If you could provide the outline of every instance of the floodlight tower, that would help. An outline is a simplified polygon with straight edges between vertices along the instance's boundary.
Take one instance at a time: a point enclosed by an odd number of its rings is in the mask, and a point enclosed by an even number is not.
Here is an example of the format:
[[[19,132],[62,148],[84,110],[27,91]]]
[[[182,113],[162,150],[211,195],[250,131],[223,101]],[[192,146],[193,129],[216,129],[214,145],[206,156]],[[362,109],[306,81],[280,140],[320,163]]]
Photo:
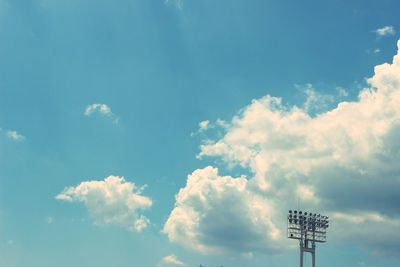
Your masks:
[[[295,211],[289,210],[287,218],[287,232],[288,238],[295,239],[299,240],[300,254],[300,267],[303,267],[303,261],[304,252],[309,252],[312,256],[312,267],[315,267],[315,250],[316,246],[315,243],[318,242],[322,243],[326,242],[326,230],[329,225],[329,217],[318,214],[294,210]]]

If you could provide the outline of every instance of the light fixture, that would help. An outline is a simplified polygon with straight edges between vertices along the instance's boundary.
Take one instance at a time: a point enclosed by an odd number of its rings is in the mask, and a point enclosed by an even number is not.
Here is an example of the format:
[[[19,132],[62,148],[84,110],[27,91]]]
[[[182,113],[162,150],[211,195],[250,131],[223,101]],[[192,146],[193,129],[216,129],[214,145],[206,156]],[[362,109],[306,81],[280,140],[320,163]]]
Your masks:
[[[287,234],[288,238],[295,239],[299,240],[300,246],[300,267],[303,267],[304,252],[308,252],[312,254],[312,266],[315,267],[315,242],[324,243],[327,241],[326,236],[326,230],[329,226],[329,217],[314,213],[294,210],[292,215],[292,210],[289,210],[287,220],[288,218]]]

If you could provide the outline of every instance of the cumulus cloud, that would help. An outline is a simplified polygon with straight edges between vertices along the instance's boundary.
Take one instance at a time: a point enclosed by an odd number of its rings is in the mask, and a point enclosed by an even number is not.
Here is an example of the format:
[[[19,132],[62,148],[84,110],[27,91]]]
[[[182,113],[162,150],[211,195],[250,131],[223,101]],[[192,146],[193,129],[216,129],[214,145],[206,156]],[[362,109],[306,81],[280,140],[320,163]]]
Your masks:
[[[159,267],[166,266],[188,266],[180,260],[173,254],[170,255],[166,256],[163,258],[162,259],[158,265]]]
[[[399,51],[391,64],[387,63],[375,67],[375,73],[368,81],[369,86],[360,91],[358,99],[352,102],[342,101],[336,107],[315,116],[310,115],[306,107],[287,106],[279,98],[267,96],[254,100],[232,119],[221,138],[203,143],[199,157],[214,157],[220,159],[229,167],[240,166],[250,173],[249,179],[218,175],[216,169],[210,167],[193,172],[188,178],[187,185],[177,194],[175,207],[163,228],[170,240],[201,252],[230,251],[240,252],[259,251],[272,252],[285,240],[285,212],[296,205],[299,199],[303,208],[336,215],[329,237],[335,240],[344,239],[368,247],[377,254],[387,252],[399,255],[400,236],[392,233],[398,226],[400,210],[400,163],[400,79],[400,41],[398,41]],[[355,229],[354,221],[364,226]],[[371,241],[370,232],[378,232]],[[341,231],[335,231],[339,224]]]
[[[164,231],[171,241],[179,243],[187,247],[203,253],[221,253],[234,252],[247,253],[253,251],[264,250],[265,248],[274,249],[279,247],[278,242],[265,242],[269,240],[278,240],[281,233],[271,219],[275,214],[273,204],[258,194],[252,194],[248,180],[244,177],[219,176],[217,168],[209,167],[198,169],[188,176],[187,185],[177,193],[175,206],[164,227]]]
[[[384,27],[376,29],[374,32],[380,37],[388,36],[393,35],[396,33],[396,32],[393,26],[384,26]]]
[[[88,105],[85,110],[84,115],[89,117],[93,115],[94,114],[99,114],[102,116],[111,119],[116,125],[119,121],[119,118],[112,112],[110,107],[109,106],[105,104],[100,104],[96,103],[94,104]]]
[[[140,232],[146,228],[150,222],[144,215],[140,214],[140,211],[148,209],[152,206],[152,199],[141,195],[142,188],[138,188],[134,183],[125,181],[124,177],[110,176],[100,181],[86,181],[81,183],[75,187],[66,187],[63,192],[57,195],[55,199],[68,202],[82,202],[88,210],[95,223],[100,225],[111,224],[123,227],[130,231]]]
[[[15,141],[22,141],[26,138],[24,136],[16,131],[12,130],[4,130],[0,128],[0,135],[3,135],[10,139],[11,139]]]

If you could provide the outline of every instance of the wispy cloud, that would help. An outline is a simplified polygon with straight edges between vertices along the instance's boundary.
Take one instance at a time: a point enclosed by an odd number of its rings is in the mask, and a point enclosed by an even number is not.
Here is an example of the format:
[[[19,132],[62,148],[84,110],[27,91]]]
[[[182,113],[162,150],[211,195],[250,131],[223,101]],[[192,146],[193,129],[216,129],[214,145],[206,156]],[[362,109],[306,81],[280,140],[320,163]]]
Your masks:
[[[191,136],[195,136],[199,134],[204,133],[212,129],[216,129],[225,128],[228,126],[227,122],[221,119],[217,119],[214,123],[212,123],[208,120],[204,120],[199,122],[198,125],[198,129],[196,132],[192,132],[191,135]]]
[[[94,103],[87,106],[85,110],[84,115],[89,117],[93,115],[94,114],[98,114],[104,117],[111,119],[114,122],[112,123],[118,124],[119,120],[118,116],[117,116],[114,114],[109,106],[105,104]]]
[[[169,266],[188,266],[185,263],[180,260],[173,254],[166,256],[163,258],[161,260],[158,265],[158,267]]]
[[[68,202],[81,202],[85,205],[94,221],[97,225],[111,224],[123,227],[130,231],[140,232],[149,226],[150,221],[144,216],[139,211],[147,209],[152,206],[152,200],[145,196],[141,195],[143,187],[137,188],[135,184],[131,182],[127,182],[124,178],[116,176],[109,176],[103,180],[97,181],[86,181],[81,183],[75,187],[68,187],[64,189],[62,193],[58,194],[55,199]]]
[[[396,32],[393,26],[384,26],[384,27],[376,29],[374,32],[380,37],[388,36],[393,35],[396,33]]]
[[[173,4],[171,5],[173,5],[180,10],[184,9],[183,8],[184,0],[166,0],[163,2],[167,5]]]
[[[45,218],[45,222],[48,224],[52,224],[54,221],[54,217],[50,216],[48,216]]]
[[[302,108],[307,112],[312,114],[317,113],[325,112],[334,105],[349,95],[345,88],[339,87],[335,88],[335,94],[327,94],[321,93],[315,89],[312,84],[308,83],[303,86],[295,85],[296,88],[300,89],[301,93],[302,91],[306,97],[305,101]]]
[[[22,141],[26,138],[23,135],[14,130],[4,130],[0,128],[0,134],[5,136],[10,139],[16,141]]]
[[[192,132],[191,135],[191,136],[195,136],[208,130],[214,127],[210,122],[209,120],[205,120],[198,123],[198,130],[196,132]]]

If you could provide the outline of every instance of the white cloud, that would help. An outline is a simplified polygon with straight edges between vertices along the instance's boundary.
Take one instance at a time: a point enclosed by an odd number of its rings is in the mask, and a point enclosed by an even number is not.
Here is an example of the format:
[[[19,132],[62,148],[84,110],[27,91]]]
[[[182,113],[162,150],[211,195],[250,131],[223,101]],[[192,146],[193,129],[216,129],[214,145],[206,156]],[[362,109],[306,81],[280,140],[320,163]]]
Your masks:
[[[109,106],[105,104],[100,104],[96,103],[94,104],[88,105],[85,110],[84,115],[89,117],[93,115],[94,114],[99,114],[102,116],[109,118],[116,124],[119,122],[119,118],[112,112],[110,107]]]
[[[318,101],[311,100],[302,108],[284,105],[280,98],[268,96],[254,100],[231,120],[222,138],[202,144],[200,157],[210,156],[220,158],[229,167],[240,166],[248,170],[252,176],[248,179],[219,176],[212,167],[195,171],[188,179],[187,185],[177,194],[175,207],[164,228],[170,240],[202,252],[219,252],[234,251],[247,252],[263,250],[268,252],[280,245],[285,237],[285,214],[287,210],[296,207],[298,197],[306,209],[336,215],[328,236],[336,241],[342,239],[364,245],[378,254],[385,252],[399,255],[400,234],[394,233],[400,219],[400,195],[397,190],[400,186],[400,96],[400,41],[398,41],[399,51],[391,64],[386,63],[375,67],[375,74],[368,81],[369,87],[361,90],[358,99],[352,102],[343,101],[331,110],[312,116],[305,110],[312,108],[313,103],[318,105]],[[364,227],[354,228],[355,222],[360,222]]]
[[[25,137],[16,131],[12,130],[4,130],[0,128],[0,134],[1,134],[5,136],[10,139],[11,139],[15,141],[22,141],[26,138]]]
[[[110,176],[101,181],[86,181],[81,183],[75,187],[68,187],[61,193],[56,196],[57,200],[72,202],[81,202],[85,205],[96,224],[102,225],[107,224],[112,224],[121,226],[130,231],[142,232],[150,223],[148,219],[138,211],[147,209],[152,206],[152,199],[141,195],[142,188],[137,188],[135,184],[124,180],[124,178],[116,176]]]
[[[226,128],[228,127],[228,123],[225,121],[221,119],[217,119],[214,123],[212,123],[208,120],[206,120],[199,122],[198,126],[198,130],[196,132],[192,132],[191,135],[192,137],[205,132],[212,129]]]
[[[396,32],[393,26],[385,26],[381,28],[378,28],[378,29],[374,31],[378,36],[382,37],[392,35],[394,35]]]
[[[223,128],[227,128],[228,127],[228,123],[225,121],[221,119],[217,119],[216,124],[218,126]]]
[[[8,137],[14,140],[19,141],[24,140],[25,138],[24,136],[15,131],[7,131],[6,133],[7,137]]]
[[[219,253],[234,252],[247,253],[254,251],[269,249],[273,250],[279,248],[280,229],[270,220],[275,214],[273,205],[262,196],[252,193],[248,180],[244,177],[235,178],[228,176],[219,176],[217,168],[207,167],[195,171],[189,176],[185,187],[180,190],[176,197],[175,207],[171,213],[163,231],[167,234],[170,240],[202,253]],[[277,242],[268,242],[272,240]]]
[[[188,266],[180,260],[173,254],[166,256],[162,259],[158,265],[159,267],[166,266]]]
[[[315,194],[315,189],[312,187],[313,186],[300,184],[297,188],[296,192],[298,199],[303,201],[306,202],[313,202],[315,203],[319,201]]]
[[[209,130],[210,125],[210,121],[208,120],[204,120],[206,121],[201,121],[199,124],[199,130],[197,131],[201,132],[206,131],[208,128]]]

